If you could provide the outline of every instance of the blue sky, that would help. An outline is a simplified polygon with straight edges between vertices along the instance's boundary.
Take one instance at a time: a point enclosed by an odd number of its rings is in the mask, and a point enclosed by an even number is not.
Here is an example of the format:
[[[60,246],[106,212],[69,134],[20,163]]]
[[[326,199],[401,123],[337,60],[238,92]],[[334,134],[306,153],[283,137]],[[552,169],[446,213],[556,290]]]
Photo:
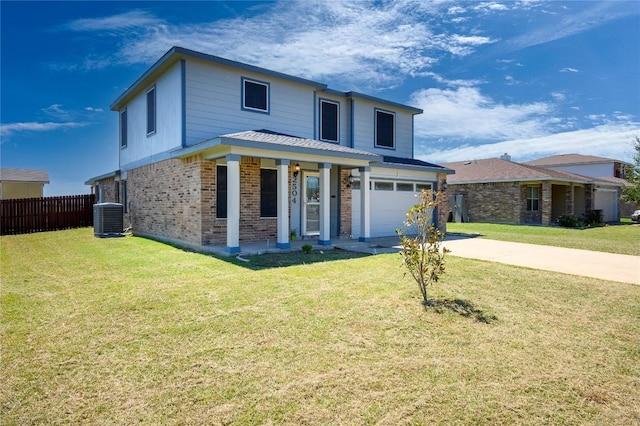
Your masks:
[[[44,169],[49,172],[51,183],[45,187],[45,195],[88,193],[84,180],[118,169],[117,115],[108,106],[142,73],[172,46],[176,45],[322,82],[337,90],[357,91],[422,108],[425,112],[415,120],[415,156],[433,163],[496,157],[507,151],[515,162],[564,153],[579,153],[631,161],[633,137],[640,134],[640,1],[427,1],[423,0],[381,1],[305,1],[261,2],[81,2],[1,2],[1,57],[0,162],[3,167]]]

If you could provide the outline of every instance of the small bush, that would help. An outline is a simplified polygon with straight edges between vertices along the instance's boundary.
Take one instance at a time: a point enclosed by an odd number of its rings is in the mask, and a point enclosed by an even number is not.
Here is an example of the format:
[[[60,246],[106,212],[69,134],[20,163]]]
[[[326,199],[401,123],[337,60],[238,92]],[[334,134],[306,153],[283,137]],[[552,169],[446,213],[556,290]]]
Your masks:
[[[602,210],[592,210],[592,211],[586,214],[585,217],[585,223],[589,226],[599,226],[603,225],[603,214]]]
[[[568,215],[563,215],[557,218],[557,223],[561,226],[569,228],[577,228],[582,227],[584,226],[584,222],[580,219],[573,215],[567,214]]]
[[[312,247],[311,245],[307,243],[302,246],[301,249],[305,254],[307,254],[311,253],[312,249]]]

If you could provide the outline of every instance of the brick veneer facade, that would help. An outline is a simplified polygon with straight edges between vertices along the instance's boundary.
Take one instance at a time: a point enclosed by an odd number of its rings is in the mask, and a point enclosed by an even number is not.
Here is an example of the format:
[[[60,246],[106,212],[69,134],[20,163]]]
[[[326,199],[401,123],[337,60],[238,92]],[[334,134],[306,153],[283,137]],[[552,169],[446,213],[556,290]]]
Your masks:
[[[559,204],[560,214],[575,214],[575,194],[573,185],[554,185],[549,182],[536,183],[510,182],[496,182],[492,183],[462,184],[451,184],[448,191],[450,195],[460,194],[464,196],[469,215],[469,221],[474,222],[509,223],[514,224],[537,224],[550,225],[555,219],[553,209],[554,203],[553,196],[554,188],[560,196],[554,201]],[[527,187],[538,187],[539,199],[539,210],[528,211],[527,206]],[[587,184],[584,188],[584,200],[586,213],[592,211],[594,206],[593,185]]]
[[[226,245],[227,231],[227,220],[216,218],[216,193],[217,161],[206,160],[199,154],[187,158],[166,160],[129,170],[126,178],[127,186],[128,210],[125,214],[125,226],[131,226],[134,234],[171,240],[182,241],[195,245]],[[260,158],[240,157],[240,242],[271,240],[275,244],[277,237],[277,218],[260,218]],[[339,170],[340,224],[340,236],[350,236],[352,232],[352,192],[348,178],[351,170],[347,168]],[[115,178],[109,178],[98,182],[104,189],[104,201],[115,202]],[[443,197],[443,206],[437,211],[440,230],[445,231],[448,208],[447,198]],[[438,174],[438,189],[446,181],[446,174]],[[293,171],[290,167],[288,179],[291,185]],[[120,185],[120,197],[122,200],[122,181]],[[291,205],[289,201],[289,219]]]
[[[352,194],[351,185],[349,181],[349,176],[351,173],[351,169],[342,169],[340,173],[340,237],[349,237],[352,233]]]

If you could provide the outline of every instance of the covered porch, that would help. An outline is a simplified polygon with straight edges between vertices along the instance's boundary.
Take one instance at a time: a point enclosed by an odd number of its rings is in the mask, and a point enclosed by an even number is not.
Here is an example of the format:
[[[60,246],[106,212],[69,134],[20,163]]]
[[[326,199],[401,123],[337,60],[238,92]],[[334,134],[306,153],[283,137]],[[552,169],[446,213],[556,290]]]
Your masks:
[[[357,170],[365,191],[359,202],[360,221],[364,224],[357,237],[364,242],[371,240],[370,219],[370,201],[368,180],[370,176],[371,163],[380,161],[381,157],[375,154],[338,145],[261,130],[222,136],[182,150],[180,157],[187,158],[195,153],[201,154],[203,160],[211,163],[210,171],[201,188],[206,206],[202,212],[202,245],[216,252],[222,247],[226,254],[244,253],[244,244],[260,245],[266,250],[287,250],[310,241],[320,247],[331,247],[334,239],[351,234],[347,227],[351,220],[351,196],[349,176],[352,170]]]

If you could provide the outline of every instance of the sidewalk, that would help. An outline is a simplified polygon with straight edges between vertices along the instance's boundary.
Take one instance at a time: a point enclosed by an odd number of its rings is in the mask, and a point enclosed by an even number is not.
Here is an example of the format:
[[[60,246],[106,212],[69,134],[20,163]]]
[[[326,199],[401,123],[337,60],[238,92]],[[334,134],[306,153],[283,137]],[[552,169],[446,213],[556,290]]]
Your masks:
[[[613,281],[640,285],[640,256],[635,256],[547,246],[521,243],[508,242],[478,238],[471,238],[451,236],[446,238],[442,245],[451,251],[450,255],[468,258],[484,260],[536,269],[546,270]]]

